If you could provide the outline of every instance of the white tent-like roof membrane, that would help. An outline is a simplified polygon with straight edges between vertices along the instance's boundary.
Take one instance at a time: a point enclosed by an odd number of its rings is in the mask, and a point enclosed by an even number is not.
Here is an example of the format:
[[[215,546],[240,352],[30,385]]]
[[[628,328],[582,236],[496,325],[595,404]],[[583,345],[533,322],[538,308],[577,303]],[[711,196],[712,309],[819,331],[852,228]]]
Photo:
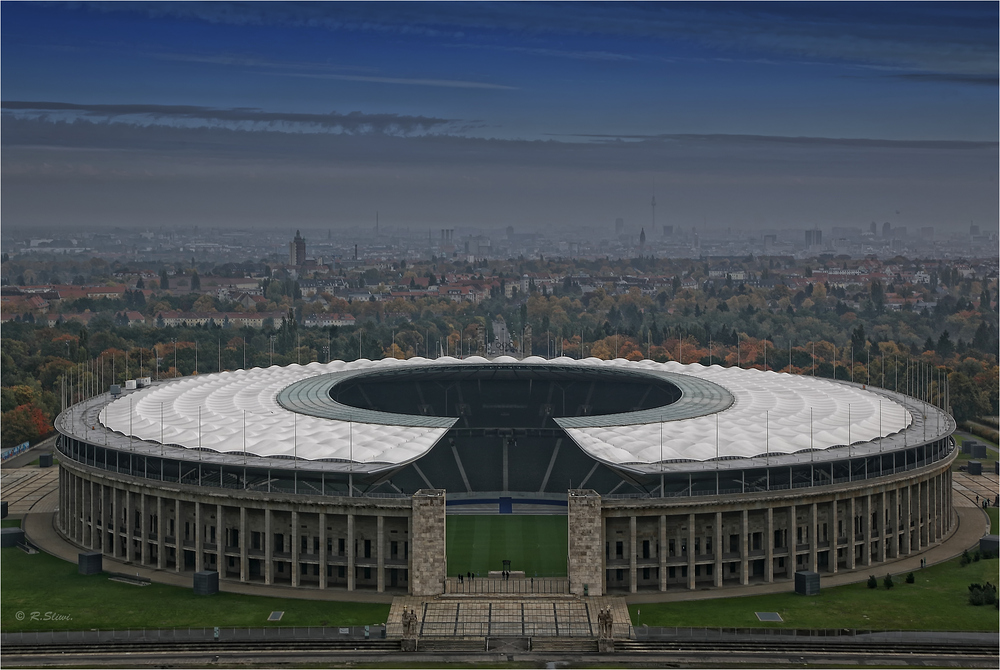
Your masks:
[[[737,368],[640,361],[559,358],[551,361],[534,356],[521,361],[506,357],[496,359],[443,357],[432,361],[424,358],[344,361],[263,368],[189,377],[131,392],[109,404],[101,413],[100,421],[110,429],[145,441],[231,453],[268,457],[350,461],[367,464],[403,464],[419,458],[447,433],[448,428],[346,421],[295,413],[276,403],[278,392],[297,381],[334,372],[387,370],[396,367],[448,365],[534,365],[618,368],[635,371],[665,372],[701,378],[727,389],[736,400],[727,409],[707,416],[615,426],[610,414],[606,425],[564,428],[569,436],[594,459],[613,464],[741,458],[827,448],[874,440],[899,432],[911,424],[912,417],[900,403],[870,390],[819,378]]]

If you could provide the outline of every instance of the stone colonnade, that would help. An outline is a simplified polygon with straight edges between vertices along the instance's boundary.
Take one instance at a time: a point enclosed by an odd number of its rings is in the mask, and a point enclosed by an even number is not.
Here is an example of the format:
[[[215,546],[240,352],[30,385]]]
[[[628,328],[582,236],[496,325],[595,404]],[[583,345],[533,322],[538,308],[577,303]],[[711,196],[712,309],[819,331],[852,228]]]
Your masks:
[[[410,590],[413,559],[412,503],[410,498],[363,498],[268,494],[154,482],[131,478],[66,460],[60,462],[58,529],[70,542],[127,563],[173,572],[218,570],[220,578],[244,582],[318,588],[371,589],[380,592],[390,589]]]
[[[296,587],[401,590],[423,597],[443,593],[446,575],[445,491],[433,489],[419,491],[411,498],[357,498],[264,493],[173,484],[127,477],[67,460],[60,462],[58,529],[70,542],[128,563],[175,572],[217,570],[223,579]],[[953,525],[950,466],[955,454],[932,465],[883,478],[774,492],[676,498],[604,499],[592,490],[570,490],[568,498],[568,576],[573,594],[597,596],[610,592],[732,586],[790,578],[800,569],[832,574],[844,570],[873,570],[878,563],[919,552],[949,536]]]
[[[574,505],[574,494],[570,494],[569,531],[570,567],[582,553],[596,522],[600,527],[599,556],[590,546],[585,571],[569,575],[575,592],[580,581],[587,582],[590,596],[609,592],[664,591],[671,587],[691,589],[772,582],[803,570],[832,574],[845,570],[874,570],[876,564],[920,552],[949,536],[953,525],[950,466],[954,456],[924,468],[893,476],[847,484],[795,489],[790,491],[689,498],[603,500],[593,492],[577,492],[577,501],[588,500],[589,506]]]

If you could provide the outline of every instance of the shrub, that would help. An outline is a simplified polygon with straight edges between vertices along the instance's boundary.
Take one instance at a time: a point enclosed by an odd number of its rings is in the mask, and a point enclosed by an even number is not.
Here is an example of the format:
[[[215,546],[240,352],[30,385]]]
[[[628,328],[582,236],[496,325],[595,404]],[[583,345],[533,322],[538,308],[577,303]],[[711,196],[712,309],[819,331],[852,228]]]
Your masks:
[[[984,584],[973,583],[969,585],[969,604],[975,606],[997,604],[997,587],[988,582]]]
[[[887,574],[883,580],[883,584],[887,590],[893,588],[894,584],[891,574]]]
[[[878,586],[878,582],[875,576],[872,575],[868,578],[867,585],[869,589],[876,589]]]
[[[968,550],[964,550],[961,557],[960,562],[960,566],[963,567],[967,565],[971,562],[971,558],[969,555]]]
[[[972,558],[973,562],[977,562],[980,560],[981,556],[980,552],[978,550],[974,553]]]
[[[911,572],[909,573],[908,573],[905,579],[905,583],[911,584],[915,582],[915,578],[913,573]]]

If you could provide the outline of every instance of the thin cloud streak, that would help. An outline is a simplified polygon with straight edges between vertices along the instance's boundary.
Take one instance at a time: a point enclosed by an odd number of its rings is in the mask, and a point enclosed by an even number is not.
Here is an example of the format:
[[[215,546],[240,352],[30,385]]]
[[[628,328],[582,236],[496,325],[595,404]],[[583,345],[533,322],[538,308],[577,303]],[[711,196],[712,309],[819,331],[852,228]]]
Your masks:
[[[269,73],[279,76],[288,76],[292,77],[362,82],[450,88],[472,89],[509,90],[518,90],[513,86],[470,81],[390,77],[373,76],[326,74],[300,73]]]
[[[87,120],[93,123],[129,123],[137,125],[182,125],[220,123],[235,130],[290,132],[316,131],[406,133],[429,132],[432,128],[441,131],[456,121],[451,119],[393,114],[365,114],[361,112],[320,114],[263,111],[259,109],[239,108],[222,109],[191,105],[119,104],[82,104],[62,102],[22,101],[3,101],[0,106],[6,113],[22,118],[47,119],[51,114],[53,121]]]

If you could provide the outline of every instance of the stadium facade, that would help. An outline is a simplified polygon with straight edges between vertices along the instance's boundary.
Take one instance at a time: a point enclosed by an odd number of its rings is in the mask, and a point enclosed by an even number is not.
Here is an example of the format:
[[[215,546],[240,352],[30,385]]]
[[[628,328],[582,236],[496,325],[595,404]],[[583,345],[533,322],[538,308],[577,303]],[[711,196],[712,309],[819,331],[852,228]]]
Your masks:
[[[113,399],[106,393],[68,407],[58,418],[60,469],[59,532],[80,547],[128,562],[176,572],[218,570],[222,579],[312,588],[375,589],[433,596],[446,588],[445,514],[464,505],[491,506],[498,513],[528,513],[541,507],[568,515],[567,589],[580,594],[731,586],[789,578],[799,569],[828,573],[855,570],[923,551],[953,531],[950,466],[955,457],[954,421],[945,411],[911,396],[865,385],[774,372],[647,361],[445,358],[341,362],[246,370],[160,381]]]

